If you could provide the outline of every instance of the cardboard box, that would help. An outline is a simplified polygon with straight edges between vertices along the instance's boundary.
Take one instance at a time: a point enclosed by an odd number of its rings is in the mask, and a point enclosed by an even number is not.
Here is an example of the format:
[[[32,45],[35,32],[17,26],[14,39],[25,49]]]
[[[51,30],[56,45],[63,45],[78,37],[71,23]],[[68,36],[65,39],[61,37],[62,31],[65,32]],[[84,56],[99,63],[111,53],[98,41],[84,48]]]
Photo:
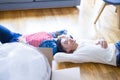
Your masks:
[[[52,67],[52,63],[53,57],[52,49],[50,48],[44,48],[41,47],[37,49],[44,54],[47,58],[51,67]]]

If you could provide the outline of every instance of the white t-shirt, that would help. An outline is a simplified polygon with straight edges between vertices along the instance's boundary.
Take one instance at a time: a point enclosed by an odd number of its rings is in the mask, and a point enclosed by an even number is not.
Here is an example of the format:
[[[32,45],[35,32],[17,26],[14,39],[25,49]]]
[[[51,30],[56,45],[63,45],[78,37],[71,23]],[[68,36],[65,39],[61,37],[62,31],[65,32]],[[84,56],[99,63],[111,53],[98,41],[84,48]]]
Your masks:
[[[81,63],[84,62],[95,62],[107,64],[114,65],[116,66],[116,58],[115,49],[116,49],[114,44],[109,44],[107,49],[106,47],[106,49],[101,47],[101,45],[96,45],[96,42],[92,40],[88,41],[89,40],[84,41],[86,40],[82,41],[78,41],[78,45],[79,44],[76,50],[73,54],[77,54],[79,56],[79,60]]]
[[[116,49],[114,44],[109,44],[107,48],[105,49],[100,46],[102,45],[96,45],[96,42],[93,40],[79,40],[81,41],[77,41],[78,45],[77,49],[71,54],[64,53],[62,52],[58,52],[58,53],[54,55],[54,59],[58,62],[67,62],[80,63],[91,62],[100,63],[112,65],[116,66],[116,56],[115,51]]]

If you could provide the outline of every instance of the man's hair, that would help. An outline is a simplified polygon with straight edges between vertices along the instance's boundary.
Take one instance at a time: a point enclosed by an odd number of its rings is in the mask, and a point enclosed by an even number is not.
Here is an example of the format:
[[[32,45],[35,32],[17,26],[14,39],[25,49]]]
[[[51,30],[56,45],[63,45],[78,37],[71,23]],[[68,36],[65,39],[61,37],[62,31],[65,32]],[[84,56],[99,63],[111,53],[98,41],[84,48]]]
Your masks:
[[[58,40],[57,38],[56,45],[57,43],[58,52],[66,52],[66,51],[62,45],[61,42],[61,38],[59,38]],[[70,38],[72,38],[73,40],[73,38],[70,34]]]

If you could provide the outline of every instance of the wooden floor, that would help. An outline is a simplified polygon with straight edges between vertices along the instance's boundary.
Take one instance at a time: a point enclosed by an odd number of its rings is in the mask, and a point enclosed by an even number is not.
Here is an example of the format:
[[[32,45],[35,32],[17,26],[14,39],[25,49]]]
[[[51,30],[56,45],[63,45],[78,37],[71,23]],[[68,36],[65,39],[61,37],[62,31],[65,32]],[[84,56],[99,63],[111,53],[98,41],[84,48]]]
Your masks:
[[[96,25],[93,24],[93,18],[96,13],[97,8],[93,8],[98,6],[94,5],[94,4],[93,0],[81,0],[81,5],[76,7],[62,8],[46,9],[28,10],[9,11],[1,11],[0,14],[0,24],[5,26],[11,29],[11,30],[25,34],[34,33],[34,32],[43,31],[48,31],[48,32],[62,29],[66,29],[69,31],[67,32],[71,34],[77,39],[81,38],[88,39],[95,39],[101,36],[105,37],[105,38],[109,43],[113,42],[112,43],[117,41],[120,40],[120,30],[118,29],[117,20],[116,22],[117,17],[115,11],[115,7],[113,6],[107,6],[105,9]],[[68,68],[73,67],[80,67],[80,72],[81,80],[120,80],[120,68],[119,68],[112,66],[94,63],[79,64],[67,63],[59,63],[58,65],[58,69]],[[98,5],[99,5],[97,2],[95,3]],[[98,1],[100,0],[96,0]]]

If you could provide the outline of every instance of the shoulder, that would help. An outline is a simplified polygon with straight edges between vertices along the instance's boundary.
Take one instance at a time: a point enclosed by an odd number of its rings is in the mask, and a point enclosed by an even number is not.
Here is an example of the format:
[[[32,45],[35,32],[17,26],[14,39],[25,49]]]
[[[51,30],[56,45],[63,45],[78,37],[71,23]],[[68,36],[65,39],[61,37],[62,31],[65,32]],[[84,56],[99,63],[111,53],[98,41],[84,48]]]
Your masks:
[[[53,50],[53,54],[57,53],[57,45],[55,40],[53,39],[51,40],[44,40],[39,46],[39,47],[43,47],[52,48]]]

